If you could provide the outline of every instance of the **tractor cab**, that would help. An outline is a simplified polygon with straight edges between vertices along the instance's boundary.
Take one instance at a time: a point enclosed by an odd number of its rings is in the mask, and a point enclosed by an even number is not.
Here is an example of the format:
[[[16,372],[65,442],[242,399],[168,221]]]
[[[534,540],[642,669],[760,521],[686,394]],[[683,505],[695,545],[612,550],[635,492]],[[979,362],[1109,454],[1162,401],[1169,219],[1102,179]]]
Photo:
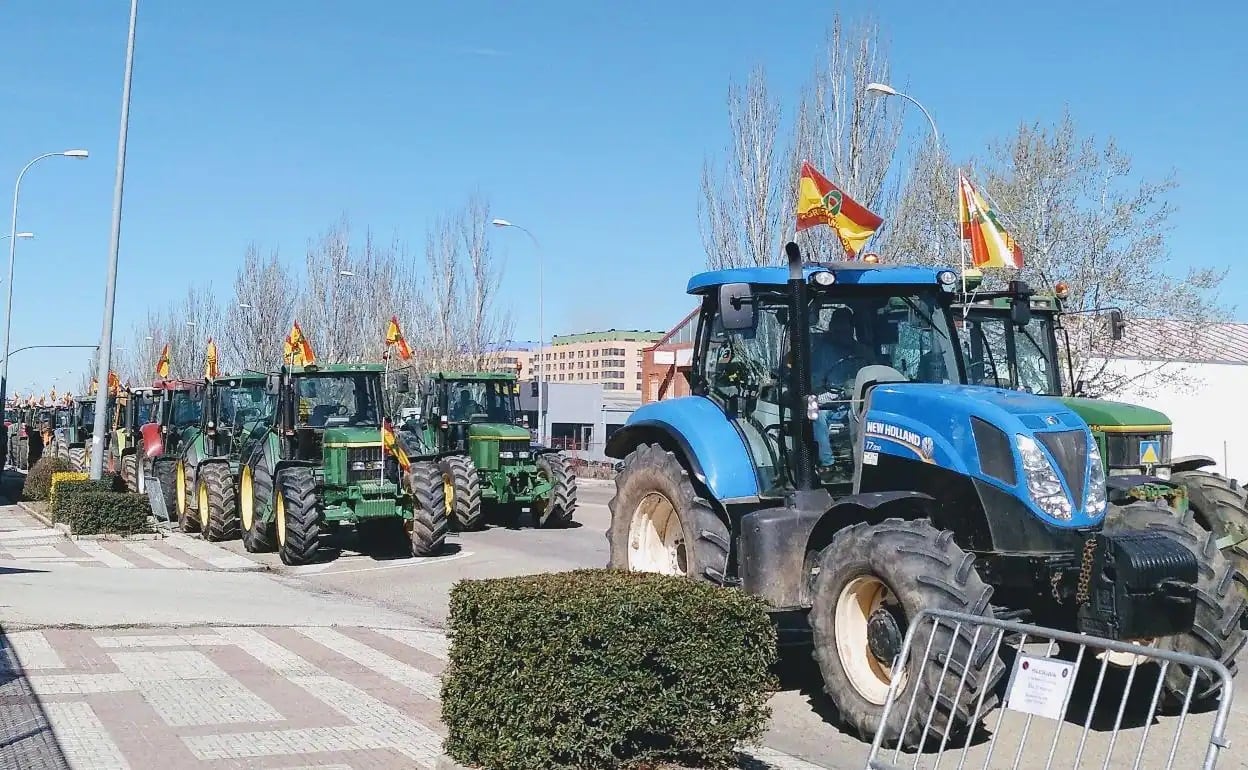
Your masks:
[[[176,457],[183,443],[193,439],[200,429],[204,385],[202,380],[171,380],[160,383],[156,388],[159,396],[151,422],[159,427],[161,455],[171,460]]]
[[[362,474],[378,475],[382,465],[381,429],[384,412],[381,378],[385,367],[371,364],[342,364],[324,366],[286,367],[281,372],[269,374],[266,388],[270,401],[267,409],[273,409],[283,444],[283,456],[295,460],[319,463],[329,460],[330,449],[344,448],[348,453],[345,468],[350,479]],[[258,420],[254,430],[266,431],[265,420]]]
[[[438,372],[431,375],[422,391],[422,437],[426,446],[437,452],[468,451],[479,464],[488,458],[477,457],[472,448],[477,444],[485,444],[497,452],[501,441],[512,451],[504,450],[508,459],[527,459],[532,436],[525,425],[528,419],[520,415],[518,404],[518,383],[513,373],[474,373]],[[487,463],[486,467],[497,467],[495,461]]]
[[[205,439],[203,451],[204,456],[212,457],[221,456],[237,457],[244,437],[249,429],[271,418],[271,403],[265,392],[265,375],[258,373],[219,377],[207,381],[202,395],[201,428]]]

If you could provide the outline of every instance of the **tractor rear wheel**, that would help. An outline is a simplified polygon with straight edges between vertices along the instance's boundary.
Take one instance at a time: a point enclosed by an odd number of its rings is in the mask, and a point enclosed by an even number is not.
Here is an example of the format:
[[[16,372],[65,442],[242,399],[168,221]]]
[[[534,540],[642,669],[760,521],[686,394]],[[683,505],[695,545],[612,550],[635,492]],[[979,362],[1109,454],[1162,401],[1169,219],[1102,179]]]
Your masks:
[[[290,566],[299,566],[312,563],[320,557],[323,514],[312,470],[306,467],[290,467],[278,471],[274,509],[279,555],[283,563]]]
[[[201,465],[196,477],[197,512],[202,536],[206,541],[217,542],[232,539],[239,534],[239,523],[235,492],[228,464],[220,462],[212,462]]]
[[[444,492],[447,498],[445,503],[451,526],[458,531],[469,531],[481,529],[484,525],[484,514],[481,497],[481,483],[477,468],[470,457],[459,455],[452,455],[442,459],[439,464],[445,487]]]
[[[85,447],[71,447],[69,450],[69,459],[72,470],[76,472],[85,472],[86,468],[86,452]]]
[[[437,555],[443,550],[449,525],[447,513],[445,480],[439,466],[431,462],[416,462],[411,465],[406,475],[405,480],[413,505],[411,528],[411,552],[413,556],[420,557]]]
[[[193,488],[188,478],[188,470],[184,459],[179,459],[174,466],[174,488],[173,495],[177,512],[179,527],[185,533],[195,533],[201,531],[200,519],[189,503],[189,499],[193,493]]]
[[[134,452],[123,456],[120,463],[122,480],[124,483],[127,491],[131,493],[138,493],[138,469],[137,458]]]
[[[725,584],[731,541],[728,528],[706,500],[698,495],[688,474],[674,454],[657,445],[641,444],[629,455],[616,479],[616,493],[609,503],[611,523],[607,533],[611,568],[685,576],[719,585]]]
[[[176,463],[168,460],[153,461],[152,466],[154,476],[158,479],[161,493],[164,499],[166,510],[171,518],[179,518],[179,526],[185,526],[177,511],[176,488]],[[196,529],[185,530],[193,533]]]
[[[551,483],[552,489],[548,498],[541,507],[540,515],[536,517],[538,527],[555,528],[566,527],[571,524],[577,504],[577,488],[576,477],[567,458],[559,453],[548,453],[538,457],[536,462],[540,473]]]
[[[1201,470],[1174,473],[1170,481],[1185,488],[1190,506],[1198,523],[1221,538],[1225,537],[1240,538],[1248,537],[1248,491],[1221,475]],[[1235,566],[1241,592],[1248,596],[1248,541],[1242,540],[1223,552]]]
[[[1111,506],[1104,525],[1104,531],[1139,531],[1162,532],[1194,553],[1198,565],[1195,620],[1191,631],[1157,640],[1157,648],[1206,657],[1219,661],[1234,675],[1237,669],[1236,657],[1245,645],[1246,635],[1240,624],[1248,603],[1238,589],[1234,566],[1216,546],[1217,535],[1204,529],[1195,521],[1191,509],[1181,517],[1164,504],[1153,502],[1138,502],[1123,506]],[[1163,689],[1170,706],[1182,705],[1192,678],[1192,668],[1172,664],[1167,669]],[[1207,675],[1201,675],[1192,694],[1191,709],[1203,709],[1215,705],[1220,695],[1220,680]]]
[[[260,505],[273,501],[273,484],[272,477],[267,467],[261,466],[244,465],[240,471],[238,494],[238,503],[241,534],[245,550],[252,553],[261,553],[272,552],[275,548],[271,526],[259,514]]]
[[[897,672],[892,665],[901,652],[908,625],[923,609],[951,610],[992,619],[991,590],[975,570],[975,557],[955,544],[952,532],[936,530],[929,522],[888,519],[876,525],[858,523],[839,531],[816,558],[810,617],[814,654],[828,693],[845,723],[864,740],[871,740],[882,717],[891,685],[896,684],[895,705],[884,728],[884,743],[911,749],[922,741],[925,718],[906,720],[907,703],[920,715],[932,714],[932,734],[966,737],[981,718],[996,706],[995,685],[1006,669],[993,653],[992,632],[975,637],[974,630],[960,628],[955,639],[952,625],[928,621],[916,632],[905,667]]]

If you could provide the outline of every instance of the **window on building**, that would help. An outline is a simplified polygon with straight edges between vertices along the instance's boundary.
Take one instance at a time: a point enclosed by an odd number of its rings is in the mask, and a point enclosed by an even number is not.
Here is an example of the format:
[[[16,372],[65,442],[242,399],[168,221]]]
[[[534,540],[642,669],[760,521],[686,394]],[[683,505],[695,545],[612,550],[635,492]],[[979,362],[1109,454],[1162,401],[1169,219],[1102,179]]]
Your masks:
[[[642,389],[642,384],[643,383],[639,382],[636,385],[636,389],[639,393]]]

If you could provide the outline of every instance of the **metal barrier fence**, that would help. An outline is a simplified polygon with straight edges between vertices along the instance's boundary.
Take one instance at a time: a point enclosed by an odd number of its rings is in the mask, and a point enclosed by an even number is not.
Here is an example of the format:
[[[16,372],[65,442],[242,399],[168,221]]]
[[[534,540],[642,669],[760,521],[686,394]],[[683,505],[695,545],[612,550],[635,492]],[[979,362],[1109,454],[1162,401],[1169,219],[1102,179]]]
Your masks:
[[[889,725],[895,709],[906,709],[895,735],[909,736],[922,723],[916,749],[885,748],[885,729],[877,729],[866,765],[867,770],[952,767],[959,768],[1196,768],[1214,768],[1221,750],[1228,746],[1226,731],[1232,696],[1232,677],[1224,665],[1212,659],[1014,622],[947,611],[924,610],[912,622],[893,670],[911,674],[893,678],[879,725]],[[990,645],[994,654],[987,664],[1005,672],[1005,687],[992,729],[986,727],[994,698],[985,705],[985,687],[974,701],[969,734],[955,738],[956,720],[946,718],[944,731],[933,725],[937,702],[958,704],[964,696],[970,659]],[[1180,706],[1162,717],[1163,681],[1174,665],[1191,676]],[[915,708],[919,687],[912,660],[942,668],[929,708]],[[1212,717],[1190,713],[1197,682],[1221,682],[1220,698]],[[950,631],[947,649],[932,649],[942,624]],[[968,660],[955,660],[954,648],[960,638]],[[1148,708],[1142,715],[1137,708],[1147,698]],[[1090,695],[1086,692],[1090,677],[1096,677]],[[1139,699],[1131,697],[1140,682]]]

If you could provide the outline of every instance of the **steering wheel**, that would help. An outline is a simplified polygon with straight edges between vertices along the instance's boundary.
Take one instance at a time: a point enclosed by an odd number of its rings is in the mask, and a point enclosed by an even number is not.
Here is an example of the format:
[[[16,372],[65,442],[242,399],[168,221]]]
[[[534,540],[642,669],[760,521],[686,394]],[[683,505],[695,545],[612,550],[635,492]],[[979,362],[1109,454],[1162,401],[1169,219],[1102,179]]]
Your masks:
[[[350,410],[345,404],[337,404],[336,407],[335,416],[345,416],[349,414]]]

